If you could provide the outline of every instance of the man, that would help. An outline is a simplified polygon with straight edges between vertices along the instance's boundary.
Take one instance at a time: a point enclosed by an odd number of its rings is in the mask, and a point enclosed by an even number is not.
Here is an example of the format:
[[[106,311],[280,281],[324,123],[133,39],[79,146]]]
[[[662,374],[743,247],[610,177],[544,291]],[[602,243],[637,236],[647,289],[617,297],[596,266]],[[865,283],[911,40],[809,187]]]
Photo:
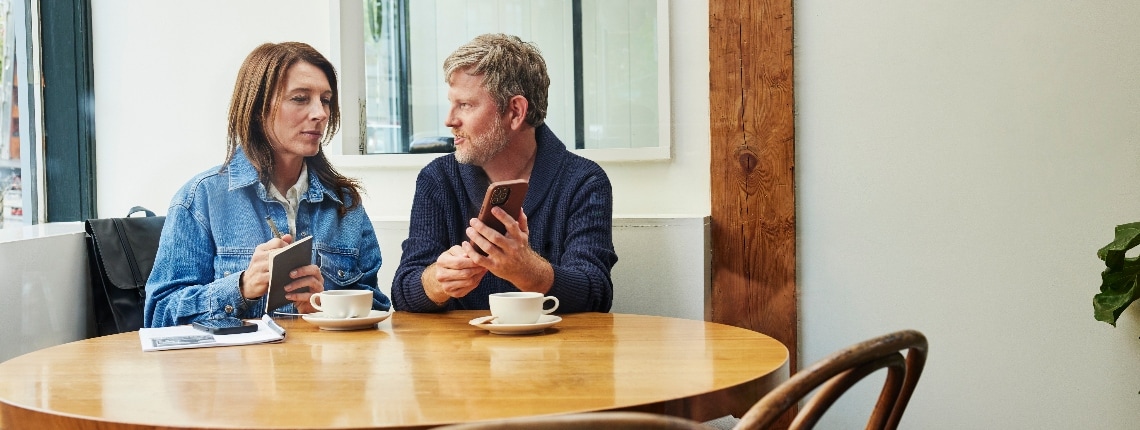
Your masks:
[[[455,153],[435,159],[419,173],[411,214],[409,237],[402,243],[403,254],[392,285],[393,306],[399,311],[428,312],[458,309],[489,309],[488,294],[512,291],[532,291],[554,296],[560,300],[559,312],[608,311],[612,303],[612,282],[610,272],[617,260],[612,241],[612,191],[607,175],[596,163],[571,153],[544,122],[549,82],[545,62],[536,47],[508,34],[480,35],[451,54],[443,63],[450,107],[444,123],[455,133]],[[507,228],[502,235],[475,218],[490,182],[527,178],[530,185],[518,220],[496,207],[492,212]],[[486,252],[486,256],[475,251],[473,244]]]

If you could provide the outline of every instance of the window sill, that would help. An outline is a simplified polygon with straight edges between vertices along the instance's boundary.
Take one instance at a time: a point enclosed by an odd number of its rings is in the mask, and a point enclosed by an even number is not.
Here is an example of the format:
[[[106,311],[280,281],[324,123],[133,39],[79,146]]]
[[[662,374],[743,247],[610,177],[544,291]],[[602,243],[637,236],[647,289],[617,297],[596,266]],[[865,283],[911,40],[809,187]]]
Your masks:
[[[85,232],[85,227],[83,222],[54,222],[32,225],[21,224],[20,226],[12,226],[0,229],[0,243],[16,242],[20,241],[38,239],[54,236],[73,234]]]
[[[445,154],[437,153],[430,154],[378,154],[356,155],[342,155],[326,154],[331,163],[338,168],[354,169],[371,168],[421,168],[434,159]],[[653,147],[651,148],[627,148],[570,150],[574,153],[601,164],[610,163],[629,163],[670,161],[671,157],[670,149],[666,147]]]
[[[431,161],[438,157],[447,154],[437,153],[429,154],[377,154],[355,155],[342,155],[326,154],[332,165],[339,169],[344,168],[354,169],[367,168],[421,168],[427,165]]]

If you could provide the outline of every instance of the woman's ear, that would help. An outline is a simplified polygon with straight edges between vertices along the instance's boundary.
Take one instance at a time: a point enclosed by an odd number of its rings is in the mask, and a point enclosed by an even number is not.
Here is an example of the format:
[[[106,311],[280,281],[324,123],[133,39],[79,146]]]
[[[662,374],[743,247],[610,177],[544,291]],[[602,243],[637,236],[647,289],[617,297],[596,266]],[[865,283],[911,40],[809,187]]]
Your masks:
[[[508,100],[507,113],[510,115],[509,120],[509,125],[511,129],[518,130],[522,128],[526,125],[526,117],[529,107],[527,99],[520,95],[515,95]]]

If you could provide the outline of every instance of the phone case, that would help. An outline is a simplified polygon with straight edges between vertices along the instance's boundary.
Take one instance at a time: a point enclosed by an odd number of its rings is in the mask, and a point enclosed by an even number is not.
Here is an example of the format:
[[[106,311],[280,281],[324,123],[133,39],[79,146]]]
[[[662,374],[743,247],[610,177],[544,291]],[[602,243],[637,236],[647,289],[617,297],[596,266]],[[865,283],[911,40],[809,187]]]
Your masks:
[[[500,207],[508,214],[517,220],[520,216],[522,207],[528,188],[528,181],[524,179],[502,181],[490,184],[479,212],[478,219],[501,234],[505,234],[506,229],[502,222],[491,213],[491,209],[496,206]],[[472,243],[473,247],[481,254],[486,255],[478,246]]]
[[[236,318],[228,318],[221,320],[214,320],[198,321],[192,322],[192,326],[197,329],[217,335],[222,335],[244,333],[253,332],[258,330],[257,324],[246,322]]]

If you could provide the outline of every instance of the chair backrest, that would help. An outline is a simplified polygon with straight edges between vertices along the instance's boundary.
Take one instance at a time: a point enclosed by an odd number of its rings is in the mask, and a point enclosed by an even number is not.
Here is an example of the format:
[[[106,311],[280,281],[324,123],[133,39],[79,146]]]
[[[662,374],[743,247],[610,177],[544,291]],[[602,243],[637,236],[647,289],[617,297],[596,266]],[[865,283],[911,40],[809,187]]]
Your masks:
[[[526,417],[500,420],[465,423],[439,427],[435,430],[509,430],[513,429],[556,430],[587,430],[602,429],[613,430],[662,429],[685,430],[710,430],[712,429],[697,422],[677,417],[639,412],[592,412],[584,413],[552,416]]]
[[[764,429],[770,426],[787,410],[818,387],[819,391],[804,403],[788,429],[811,429],[836,400],[851,387],[870,374],[880,369],[887,368],[887,376],[866,428],[871,429],[896,429],[922,372],[926,360],[928,345],[924,334],[913,330],[904,330],[867,340],[838,351],[798,372],[754,404],[734,428],[740,430]]]

